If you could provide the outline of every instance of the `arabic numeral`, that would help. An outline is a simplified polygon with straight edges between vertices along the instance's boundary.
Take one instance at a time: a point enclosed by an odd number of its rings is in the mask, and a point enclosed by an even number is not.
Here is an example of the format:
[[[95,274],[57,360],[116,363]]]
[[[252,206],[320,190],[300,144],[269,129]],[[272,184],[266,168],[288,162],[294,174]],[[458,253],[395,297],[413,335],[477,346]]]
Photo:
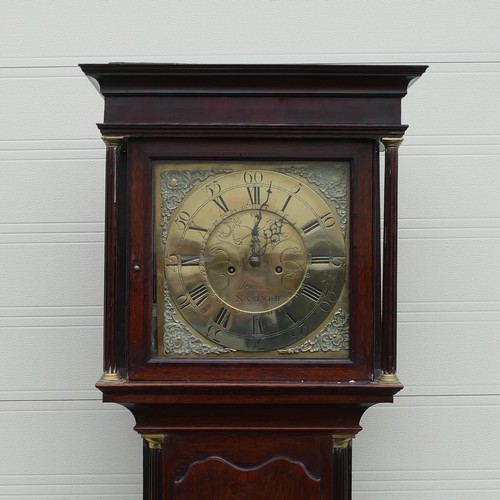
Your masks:
[[[259,184],[263,182],[264,178],[263,172],[259,171],[245,171],[243,175],[244,182],[248,184],[252,184],[255,183]]]
[[[219,183],[215,180],[210,182],[205,186],[205,188],[207,192],[210,197],[213,197],[219,194],[221,194],[220,193],[222,189]]]
[[[334,215],[331,213],[333,212],[330,212],[320,217],[323,222],[323,225],[327,228],[329,228],[335,225],[336,221]]]
[[[189,300],[188,296],[184,294],[185,295],[181,295],[176,298],[176,302],[179,308],[182,309],[188,305],[189,305]]]
[[[218,326],[220,325],[211,324],[213,325],[208,326],[206,331],[206,335],[208,339],[214,342],[219,343],[220,343],[220,341],[217,337],[221,335],[222,331],[222,329]]]
[[[337,301],[338,299],[337,294],[334,292],[329,292],[319,304],[320,309],[324,312],[330,312]]]
[[[181,211],[175,219],[174,222],[178,227],[178,228],[182,230],[186,229],[188,223],[191,217],[189,213],[185,211]]]

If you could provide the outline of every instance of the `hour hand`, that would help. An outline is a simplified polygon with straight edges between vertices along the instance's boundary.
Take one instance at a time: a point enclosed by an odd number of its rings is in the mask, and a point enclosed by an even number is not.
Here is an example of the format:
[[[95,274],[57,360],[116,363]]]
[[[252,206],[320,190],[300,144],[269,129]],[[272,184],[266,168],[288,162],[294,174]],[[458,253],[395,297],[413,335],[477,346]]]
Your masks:
[[[260,255],[259,254],[260,249],[259,232],[259,225],[261,217],[260,213],[255,216],[257,217],[256,218],[255,223],[251,231],[251,252],[252,256]]]

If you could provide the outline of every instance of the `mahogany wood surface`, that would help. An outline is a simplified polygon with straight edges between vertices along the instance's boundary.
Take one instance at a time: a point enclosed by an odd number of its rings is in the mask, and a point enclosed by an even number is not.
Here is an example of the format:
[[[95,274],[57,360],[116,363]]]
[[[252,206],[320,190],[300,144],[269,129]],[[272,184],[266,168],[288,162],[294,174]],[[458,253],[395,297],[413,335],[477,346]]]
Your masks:
[[[384,243],[383,266],[383,300],[382,329],[383,333],[382,340],[382,353],[381,368],[384,373],[396,374],[397,324],[397,231],[398,207],[398,148],[388,147],[385,154],[385,171],[384,218]]]
[[[162,500],[166,497],[164,495],[163,454],[163,446],[158,448],[151,448],[148,444],[146,440],[144,440],[143,445],[143,498],[146,500]]]
[[[193,404],[187,405],[179,404],[171,405],[147,403],[143,404],[124,404],[133,414],[137,422],[135,429],[139,432],[147,434],[175,430],[184,431],[192,429],[207,430],[275,431],[321,431],[334,433],[355,434],[361,430],[359,420],[369,404],[322,404],[298,404],[294,402],[289,404],[272,405],[250,404]]]
[[[285,500],[315,500],[332,498],[333,468],[332,441],[331,435],[321,434],[300,435],[288,433],[263,434],[259,433],[191,433],[166,435],[165,444],[165,480],[170,486],[166,488],[167,498],[181,498],[186,500],[218,498],[222,500],[239,499],[265,500],[270,499]]]
[[[118,275],[119,271],[116,264],[118,257],[118,207],[116,199],[117,185],[117,174],[119,151],[119,141],[115,141],[106,145],[106,177],[105,228],[105,252],[104,327],[103,360],[103,372],[108,373],[118,373],[119,367],[119,354],[117,328],[119,314],[123,314],[118,307]]]
[[[130,159],[130,183],[128,228],[130,253],[129,260],[129,288],[128,331],[135,333],[129,336],[129,363],[128,372],[130,380],[152,380],[181,381],[187,378],[191,381],[232,382],[292,382],[365,381],[373,379],[373,348],[375,328],[374,298],[377,285],[375,281],[375,222],[373,210],[375,185],[379,182],[373,175],[372,164],[374,141],[322,140],[305,139],[265,141],[261,139],[247,140],[199,140],[163,139],[129,140]],[[192,360],[155,358],[150,348],[153,277],[152,266],[153,260],[151,235],[152,221],[152,160],[184,159],[229,161],[257,160],[346,160],[350,162],[351,179],[350,202],[353,208],[350,217],[350,279],[349,302],[351,323],[350,328],[350,356],[348,360],[333,360],[217,359],[209,358]],[[140,272],[133,271],[134,266],[139,266]]]
[[[275,500],[315,500],[321,498],[320,485],[319,480],[311,477],[305,470],[303,464],[299,464],[280,457],[273,459],[266,463],[256,467],[247,469],[240,468],[218,457],[213,457],[201,462],[191,464],[183,477],[175,482],[173,498],[180,500],[190,500],[203,497],[224,500],[240,499],[267,500],[271,498]]]
[[[335,447],[333,451],[333,469],[335,472],[333,480],[333,491],[334,489],[333,498],[336,500],[347,500],[351,499],[352,493],[352,444],[350,443],[344,448]]]

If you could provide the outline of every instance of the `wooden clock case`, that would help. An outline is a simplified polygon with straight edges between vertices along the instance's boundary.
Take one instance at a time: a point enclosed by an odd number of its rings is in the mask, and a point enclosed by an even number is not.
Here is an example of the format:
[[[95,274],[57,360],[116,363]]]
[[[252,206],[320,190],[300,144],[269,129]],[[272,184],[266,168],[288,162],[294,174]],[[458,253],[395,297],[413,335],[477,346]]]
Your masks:
[[[401,102],[409,85],[425,71],[425,66],[299,65],[194,65],[113,63],[81,66],[105,99],[104,121],[99,127],[106,145],[106,200],[104,373],[97,385],[105,402],[121,403],[135,415],[137,431],[144,437],[144,498],[149,500],[182,499],[215,499],[288,500],[321,499],[347,500],[351,498],[351,440],[361,429],[359,422],[364,411],[373,404],[391,401],[401,387],[396,368],[397,154],[406,126],[401,124]],[[151,347],[151,317],[154,264],[152,253],[152,161],[158,158],[197,161],[348,160],[351,166],[350,323],[350,348],[348,360],[331,359],[320,354],[317,359],[272,360],[253,357],[246,359],[168,359],[155,357]],[[381,146],[385,147],[384,242],[380,251],[380,180],[379,157]]]

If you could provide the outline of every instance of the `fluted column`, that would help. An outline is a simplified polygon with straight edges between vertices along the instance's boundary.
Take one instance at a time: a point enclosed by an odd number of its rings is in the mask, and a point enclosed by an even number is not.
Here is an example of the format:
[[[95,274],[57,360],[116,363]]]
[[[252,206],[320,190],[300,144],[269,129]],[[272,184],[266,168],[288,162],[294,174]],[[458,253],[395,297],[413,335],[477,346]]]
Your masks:
[[[400,384],[396,374],[397,330],[397,230],[398,208],[398,149],[404,138],[385,138],[381,140],[385,147],[385,172],[384,195],[384,224],[383,257],[382,298],[382,338],[381,365],[382,373],[379,379],[379,383],[388,384]]]
[[[333,435],[334,477],[333,500],[351,500],[352,496],[352,446],[351,446],[353,435]]]
[[[163,446],[164,436],[160,434],[145,435],[143,436],[143,500],[163,500]]]
[[[103,136],[103,140],[106,145],[106,177],[105,236],[105,261],[104,318],[103,374],[99,382],[110,383],[120,382],[121,378],[119,371],[118,335],[117,326],[117,265],[118,257],[117,250],[118,246],[117,237],[118,214],[117,205],[117,173],[119,149],[122,137],[108,136]]]

